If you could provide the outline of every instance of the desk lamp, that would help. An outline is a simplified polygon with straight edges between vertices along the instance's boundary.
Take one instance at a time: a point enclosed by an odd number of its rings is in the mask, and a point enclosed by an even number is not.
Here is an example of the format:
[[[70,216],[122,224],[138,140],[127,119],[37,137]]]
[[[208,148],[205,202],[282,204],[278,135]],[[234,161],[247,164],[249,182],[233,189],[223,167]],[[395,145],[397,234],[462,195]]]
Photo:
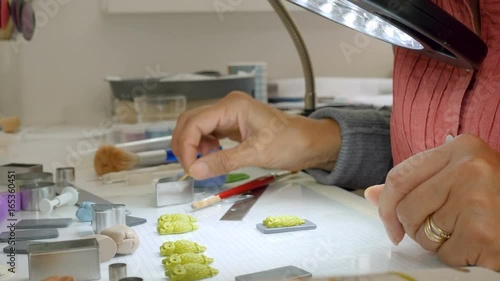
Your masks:
[[[390,44],[409,49],[435,59],[457,67],[470,70],[479,68],[488,51],[486,44],[471,30],[446,12],[428,0],[286,0],[330,20]],[[310,61],[303,41],[295,25],[280,0],[268,0],[280,17],[292,37],[300,55],[306,80],[306,89],[304,114],[310,113],[315,110],[315,103],[314,80]]]

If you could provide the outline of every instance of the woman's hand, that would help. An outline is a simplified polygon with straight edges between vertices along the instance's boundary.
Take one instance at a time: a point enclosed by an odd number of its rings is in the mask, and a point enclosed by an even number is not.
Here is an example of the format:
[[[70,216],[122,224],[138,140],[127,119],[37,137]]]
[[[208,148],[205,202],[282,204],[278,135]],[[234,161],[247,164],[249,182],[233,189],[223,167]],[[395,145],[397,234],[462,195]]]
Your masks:
[[[229,172],[233,170],[248,166],[288,170],[298,170],[314,167],[331,169],[336,159],[340,145],[340,130],[336,122],[330,119],[316,120],[300,116],[292,116],[259,102],[245,93],[235,92],[230,94],[214,105],[201,107],[183,113],[179,118],[173,134],[172,145],[173,151],[186,171],[193,177],[197,179],[205,179]],[[219,139],[228,138],[241,144],[235,147],[212,153],[208,153],[219,148]],[[196,159],[197,152],[203,153],[203,157]]]
[[[374,186],[366,190],[365,194],[368,200],[379,207],[379,213],[391,240],[397,245],[403,238],[405,233],[427,250],[437,253],[442,261],[452,266],[462,266],[473,265],[500,271],[500,153],[478,138],[470,135],[462,135],[439,147],[413,156],[391,170],[384,185]],[[439,228],[433,231],[439,234],[439,229],[451,235],[440,242],[432,242],[424,230],[429,223],[428,218]]]

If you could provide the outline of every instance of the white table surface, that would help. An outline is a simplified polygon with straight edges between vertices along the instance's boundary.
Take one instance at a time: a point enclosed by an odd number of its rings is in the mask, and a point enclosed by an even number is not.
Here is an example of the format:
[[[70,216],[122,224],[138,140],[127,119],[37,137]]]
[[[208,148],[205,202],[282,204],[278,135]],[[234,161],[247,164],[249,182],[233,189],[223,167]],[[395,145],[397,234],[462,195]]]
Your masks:
[[[145,280],[166,280],[158,249],[164,241],[187,239],[197,242],[207,247],[206,255],[216,259],[212,266],[220,271],[218,275],[208,280],[234,280],[235,276],[292,264],[308,271],[315,277],[362,274],[395,270],[407,270],[444,267],[435,256],[423,250],[408,237],[397,247],[391,244],[375,209],[363,198],[336,187],[317,184],[311,177],[302,173],[282,182],[271,185],[241,222],[220,221],[221,216],[230,208],[232,202],[226,202],[200,210],[192,212],[188,204],[159,208],[155,207],[153,185],[129,186],[123,184],[103,185],[99,182],[87,181],[95,177],[91,167],[82,162],[77,165],[77,185],[116,203],[124,203],[134,216],[147,218],[148,223],[134,227],[141,239],[141,247],[132,255],[116,257],[101,265],[101,280],[108,280],[108,267],[110,263],[127,262],[128,275],[141,277]],[[64,163],[69,147],[77,147],[85,138],[63,138],[59,136],[54,138],[16,139],[0,155],[0,165],[11,162],[43,163],[46,171],[52,171],[53,163]],[[317,229],[313,230],[275,234],[262,234],[254,227],[268,215],[296,214],[317,224]],[[160,215],[177,212],[188,213],[198,218],[200,227],[197,231],[179,235],[159,235],[156,231],[156,220]],[[83,238],[91,233],[90,223],[78,222],[75,217],[76,206],[67,206],[56,209],[49,215],[42,215],[35,212],[18,212],[17,218],[71,217],[75,220],[69,228],[60,229],[60,238],[44,240],[49,241]],[[26,255],[17,255],[16,276],[9,280],[28,280],[28,263]],[[268,171],[255,168],[243,169],[253,176],[265,175]],[[6,255],[0,255],[0,265],[6,265]],[[1,231],[6,231],[6,221],[0,224]],[[196,198],[204,197],[201,193]]]

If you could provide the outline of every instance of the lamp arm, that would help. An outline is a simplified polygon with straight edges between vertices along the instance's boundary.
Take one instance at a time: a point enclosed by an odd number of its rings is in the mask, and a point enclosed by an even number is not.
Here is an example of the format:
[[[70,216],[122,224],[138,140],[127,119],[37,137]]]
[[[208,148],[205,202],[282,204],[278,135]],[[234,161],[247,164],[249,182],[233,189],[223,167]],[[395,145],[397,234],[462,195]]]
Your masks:
[[[314,77],[311,60],[304,41],[293,19],[281,0],[268,0],[268,1],[278,15],[287,30],[293,41],[299,55],[301,62],[304,74],[305,82],[305,88],[306,92],[304,97],[305,107],[304,109],[306,114],[307,115],[316,109],[316,103],[315,84]]]

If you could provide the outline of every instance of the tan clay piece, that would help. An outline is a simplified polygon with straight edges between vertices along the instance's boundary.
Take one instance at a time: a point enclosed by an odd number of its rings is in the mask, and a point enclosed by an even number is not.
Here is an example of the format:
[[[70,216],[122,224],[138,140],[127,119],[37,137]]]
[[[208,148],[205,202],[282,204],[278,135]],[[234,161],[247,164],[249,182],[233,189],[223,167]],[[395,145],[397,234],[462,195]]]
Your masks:
[[[125,225],[116,225],[103,230],[100,234],[108,236],[116,242],[117,246],[117,254],[121,254],[125,255],[134,253],[138,248],[140,244],[139,237],[135,231],[131,228]]]
[[[92,235],[86,238],[95,238],[97,241],[99,245],[99,257],[100,263],[106,262],[112,259],[117,253],[117,245],[115,241],[110,237],[105,235],[99,234],[97,235]]]

